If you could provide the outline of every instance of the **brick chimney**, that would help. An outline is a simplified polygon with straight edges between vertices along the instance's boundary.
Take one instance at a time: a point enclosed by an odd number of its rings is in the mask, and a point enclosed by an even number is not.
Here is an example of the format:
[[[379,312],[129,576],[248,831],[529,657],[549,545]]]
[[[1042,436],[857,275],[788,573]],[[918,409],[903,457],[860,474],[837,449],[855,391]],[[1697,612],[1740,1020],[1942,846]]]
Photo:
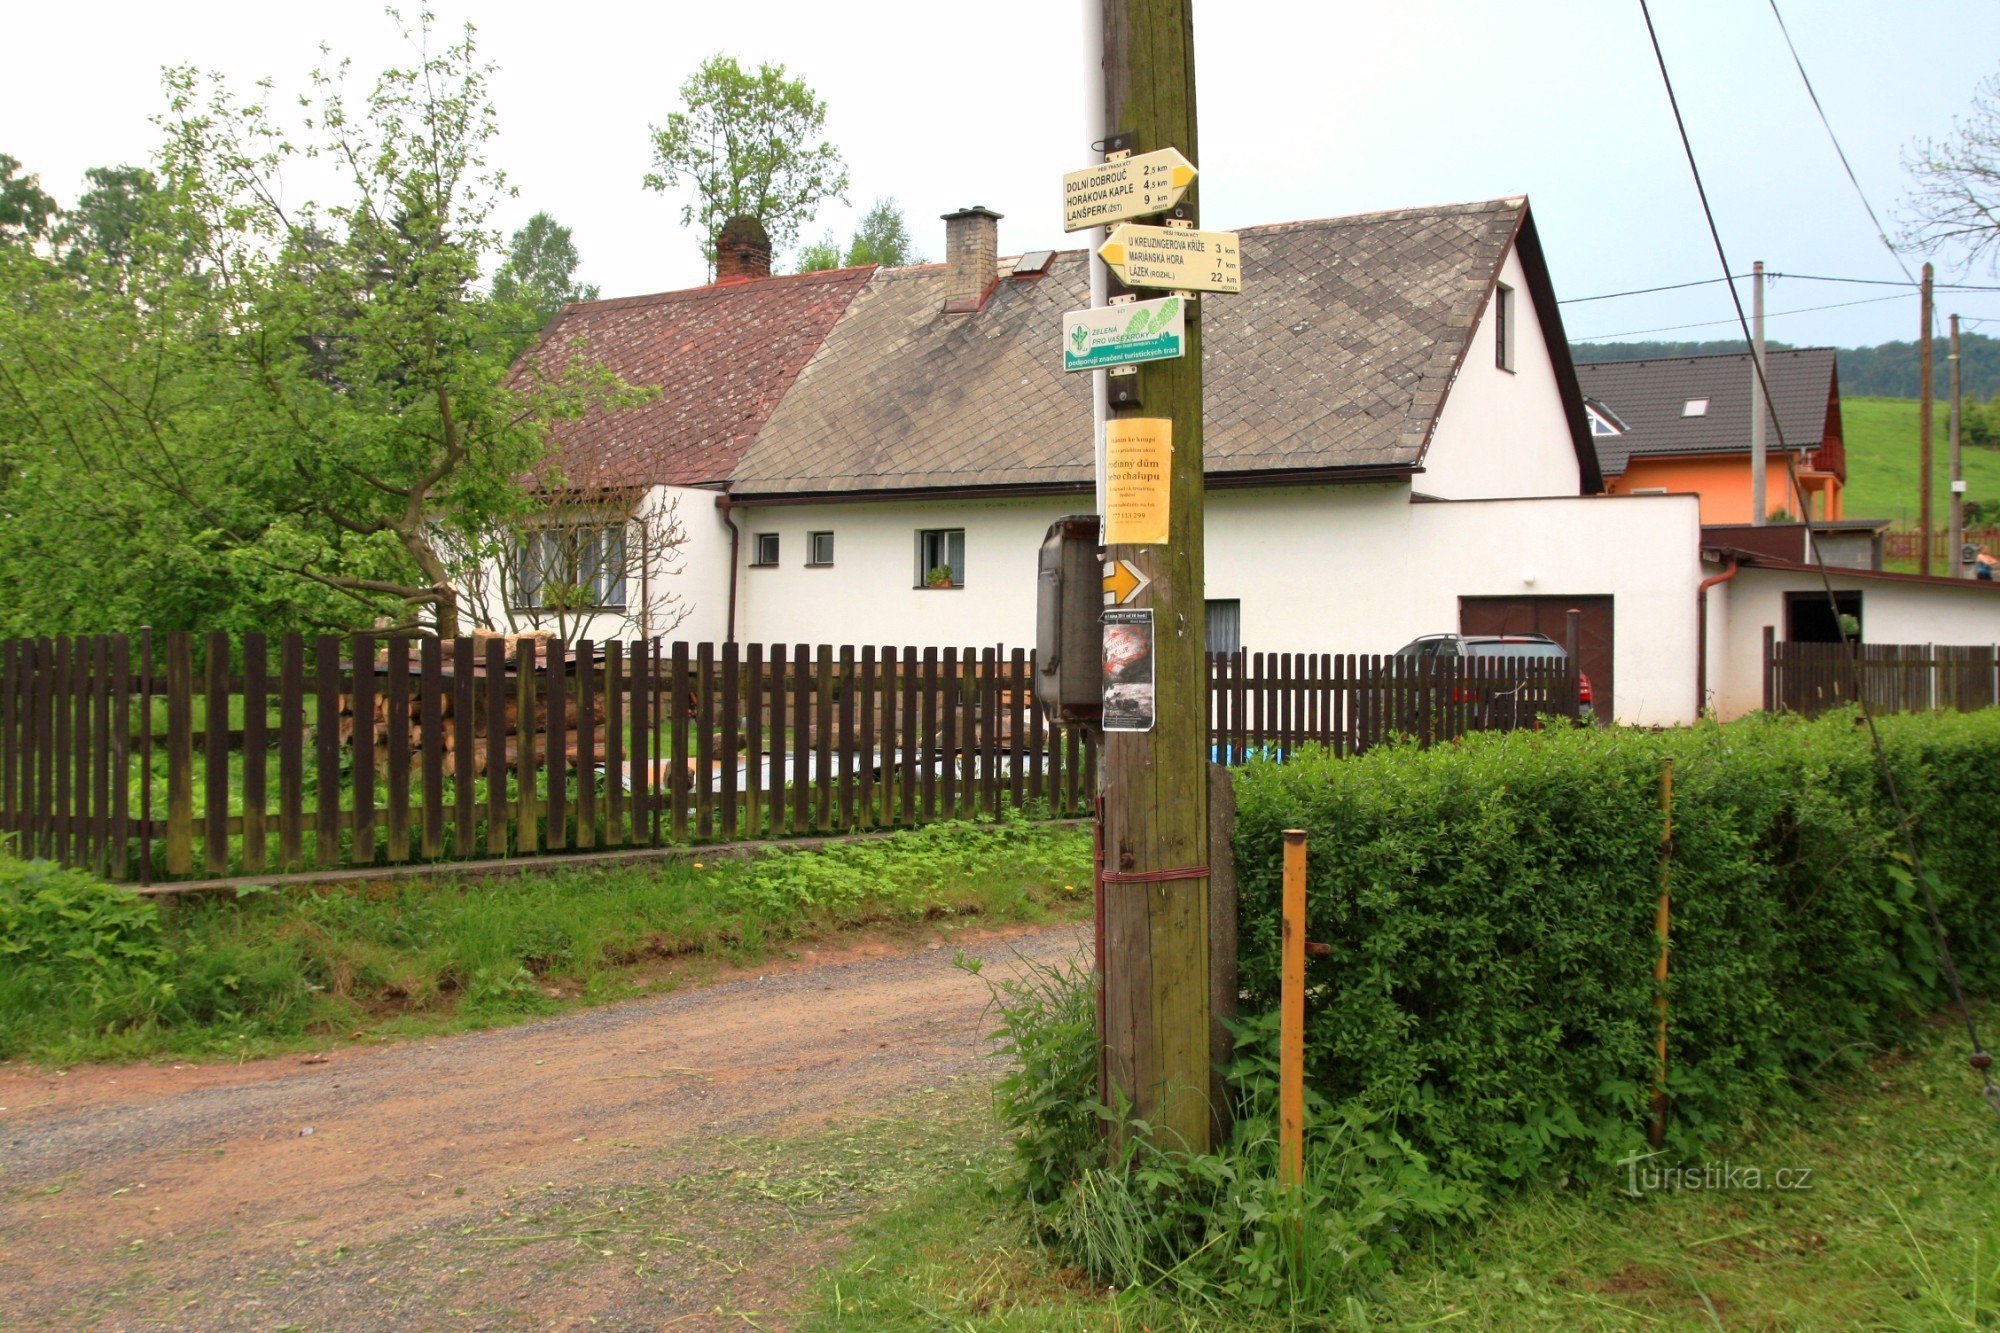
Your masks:
[[[725,221],[715,239],[715,280],[717,283],[771,277],[772,245],[762,222],[752,217],[738,216]]]
[[[941,216],[948,226],[946,240],[948,276],[944,309],[947,314],[979,311],[998,278],[997,223],[1003,215],[979,205]]]

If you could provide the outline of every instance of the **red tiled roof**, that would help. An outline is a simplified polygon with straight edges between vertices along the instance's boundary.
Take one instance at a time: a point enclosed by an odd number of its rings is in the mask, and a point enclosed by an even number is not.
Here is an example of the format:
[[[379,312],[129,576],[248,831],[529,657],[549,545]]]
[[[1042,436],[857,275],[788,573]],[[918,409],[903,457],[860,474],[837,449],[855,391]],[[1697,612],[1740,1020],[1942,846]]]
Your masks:
[[[724,482],[797,375],[874,269],[864,267],[719,284],[654,295],[572,304],[554,319],[522,363],[555,370],[574,353],[596,361],[628,384],[664,390],[651,402],[616,411],[599,411],[553,425],[554,461],[567,485],[581,489],[654,484],[687,485]]]

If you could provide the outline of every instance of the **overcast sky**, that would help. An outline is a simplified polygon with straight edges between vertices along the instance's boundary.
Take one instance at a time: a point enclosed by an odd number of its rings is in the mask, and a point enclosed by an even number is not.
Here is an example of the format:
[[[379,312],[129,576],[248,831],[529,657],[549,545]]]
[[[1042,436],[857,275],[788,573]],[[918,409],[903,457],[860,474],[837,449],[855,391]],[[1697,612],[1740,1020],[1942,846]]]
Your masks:
[[[1195,1],[1204,226],[1221,227],[1528,193],[1563,299],[1712,277],[1718,273],[1634,0]],[[1068,0],[972,5],[885,0],[862,6],[775,1],[630,4],[437,1],[442,24],[474,18],[485,54],[499,63],[500,161],[520,190],[508,226],[543,208],[574,229],[586,279],[612,297],[694,285],[705,277],[696,239],[679,225],[679,201],[643,190],[652,124],[674,106],[678,84],[707,53],[782,62],[829,103],[828,130],[851,164],[850,206],[828,205],[808,234],[840,232],[878,195],[900,200],[925,255],[942,255],[942,212],[976,202],[1000,210],[1003,251],[1061,246],[1059,174],[1091,162],[1081,94],[1084,5]],[[137,4],[110,2],[79,11],[60,5],[16,6],[6,24],[14,58],[0,87],[0,144],[67,202],[88,166],[149,159],[163,63],[190,61],[245,85],[265,74],[299,88],[323,40],[367,71],[410,55],[377,3],[330,0],[311,6],[216,0]],[[1900,278],[1847,182],[1787,55],[1767,0],[1653,0],[1660,32],[1732,260],[1796,274]],[[1907,184],[1899,158],[1918,137],[1946,134],[1980,80],[2000,69],[2000,6],[1986,0],[1780,0],[1794,37],[1865,189],[1884,217],[1899,212]],[[1879,288],[1784,280],[1769,295],[1772,338],[1852,346],[1916,334],[1917,299]],[[1729,317],[1722,287],[1566,306],[1570,336],[1725,337],[1728,326],[1654,331]],[[1944,293],[1938,310],[2000,320],[2000,294]],[[1890,299],[1805,314],[1783,312],[1886,296]]]

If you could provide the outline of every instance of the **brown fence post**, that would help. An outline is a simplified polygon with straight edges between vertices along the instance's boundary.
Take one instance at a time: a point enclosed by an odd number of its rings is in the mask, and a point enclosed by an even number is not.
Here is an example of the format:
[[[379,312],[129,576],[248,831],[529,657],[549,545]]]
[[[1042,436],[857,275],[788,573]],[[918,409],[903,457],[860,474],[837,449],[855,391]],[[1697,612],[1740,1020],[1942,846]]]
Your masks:
[[[567,831],[568,746],[567,731],[568,706],[566,672],[567,647],[561,640],[550,640],[543,647],[544,689],[543,708],[546,758],[545,832],[545,845],[548,851],[562,851],[568,846]]]
[[[131,754],[131,692],[132,688],[130,639],[121,633],[112,639],[111,675],[117,692],[113,695],[111,778],[112,787],[111,844],[108,872],[111,878],[121,880],[129,877],[131,852],[130,794],[132,779]],[[10,725],[5,736],[11,754],[15,736]],[[8,808],[13,808],[10,758]],[[12,697],[8,694],[10,724]],[[13,662],[10,643],[9,666]]]
[[[596,783],[606,771],[598,761],[598,723],[601,688],[596,667],[596,647],[592,640],[583,637],[576,643],[577,761],[578,794],[576,808],[576,848],[587,851],[597,845],[596,821],[597,817]]]
[[[297,633],[285,634],[280,645],[278,735],[279,761],[279,860],[286,869],[299,869],[303,862],[303,818],[305,805],[303,779],[303,749],[307,726],[304,705],[304,639]]]
[[[517,640],[515,657],[516,809],[516,854],[532,855],[540,850],[536,819],[536,736],[535,713],[538,646],[535,639],[524,637]]]
[[[140,832],[138,878],[141,887],[152,883],[153,803],[153,777],[152,766],[154,726],[152,704],[155,687],[153,629],[149,624],[140,628],[140,668],[139,695],[141,715],[140,736]],[[24,772],[23,791],[23,807],[28,803]]]
[[[267,847],[269,738],[268,733],[268,640],[263,633],[245,633],[242,643],[243,692],[242,849],[243,869],[248,873],[260,873],[267,865]]]
[[[170,631],[167,636],[165,674],[166,678],[168,742],[166,870],[169,875],[189,875],[193,866],[193,792],[194,770],[192,730],[193,666],[191,636],[187,631]]]
[[[1767,625],[1762,628],[1762,674],[1763,708],[1765,712],[1775,712],[1778,706],[1778,689],[1775,626]]]
[[[397,633],[386,640],[383,700],[386,811],[385,816],[387,861],[394,863],[407,861],[409,853],[409,830],[411,761],[409,689],[410,681],[409,637]]]

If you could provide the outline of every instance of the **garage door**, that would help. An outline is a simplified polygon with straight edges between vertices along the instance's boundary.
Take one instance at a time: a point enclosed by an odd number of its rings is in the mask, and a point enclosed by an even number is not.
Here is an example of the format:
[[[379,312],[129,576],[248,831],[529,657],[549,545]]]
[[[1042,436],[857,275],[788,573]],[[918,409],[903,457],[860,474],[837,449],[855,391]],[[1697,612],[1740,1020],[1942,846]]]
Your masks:
[[[1580,611],[1578,665],[1592,683],[1595,715],[1605,720],[1615,716],[1613,665],[1614,621],[1612,596],[1583,596],[1461,597],[1460,602],[1460,633],[1470,635],[1541,633],[1560,643],[1565,642],[1567,614],[1572,609]]]

